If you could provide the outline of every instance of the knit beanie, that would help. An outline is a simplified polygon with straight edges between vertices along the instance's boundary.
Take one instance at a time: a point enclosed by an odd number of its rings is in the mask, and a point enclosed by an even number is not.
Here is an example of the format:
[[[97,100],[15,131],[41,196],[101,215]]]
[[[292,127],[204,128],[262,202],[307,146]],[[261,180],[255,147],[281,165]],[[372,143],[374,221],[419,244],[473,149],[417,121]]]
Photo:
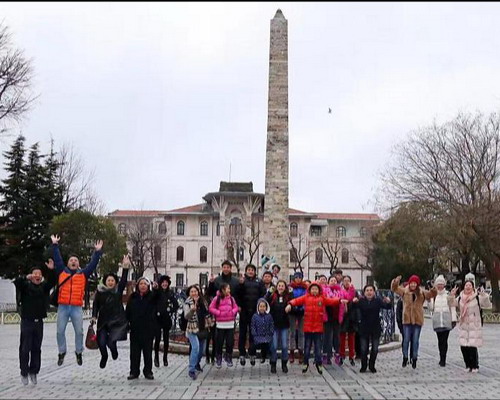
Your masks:
[[[469,281],[472,282],[474,289],[475,287],[475,277],[473,273],[468,273],[468,275],[467,273],[465,277],[465,281],[464,283]]]
[[[440,284],[446,285],[446,280],[443,275],[439,275],[435,280],[435,282],[434,280],[435,285]]]
[[[296,278],[300,278],[303,279],[303,273],[299,271],[297,272],[295,272],[293,276],[294,280]]]
[[[408,280],[408,284],[410,284],[412,282],[416,282],[418,287],[419,286],[420,286],[421,281],[419,277],[416,275],[412,275]]]

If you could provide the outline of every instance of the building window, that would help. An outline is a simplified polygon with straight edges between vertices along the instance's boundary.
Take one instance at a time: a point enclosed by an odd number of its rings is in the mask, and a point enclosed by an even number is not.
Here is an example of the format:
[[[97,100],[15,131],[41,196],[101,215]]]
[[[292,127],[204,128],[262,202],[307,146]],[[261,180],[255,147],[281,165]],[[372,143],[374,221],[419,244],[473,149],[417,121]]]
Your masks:
[[[200,235],[203,236],[208,236],[208,223],[206,221],[202,221],[200,224]]]
[[[161,252],[161,247],[160,245],[156,245],[154,248],[154,257],[155,261],[161,261],[161,256],[162,250]]]
[[[322,227],[320,226],[311,226],[310,233],[311,231],[311,236],[321,236],[322,234]]]
[[[238,253],[238,261],[243,261],[244,259],[244,248],[242,247],[240,247]]]
[[[336,229],[336,236],[339,237],[345,237],[346,235],[346,228],[342,226],[338,226]]]
[[[200,273],[199,276],[199,284],[201,288],[206,288],[208,285],[208,273]]]
[[[290,252],[290,262],[298,262],[298,260],[296,252],[293,248],[289,250]]]
[[[293,237],[297,237],[298,235],[298,227],[297,223],[294,222],[290,224],[290,236]]]
[[[127,227],[125,223],[120,223],[118,227],[118,233],[124,235],[126,235],[127,231]]]
[[[341,257],[341,261],[344,265],[345,264],[349,263],[349,253],[348,249],[344,248],[345,249],[342,249]]]
[[[362,237],[366,237],[368,233],[367,228],[365,227],[361,227],[360,230],[360,236]]]
[[[231,236],[242,235],[243,231],[243,227],[241,221],[241,219],[237,217],[235,217],[231,219],[231,220],[229,228],[229,233]]]
[[[166,234],[167,230],[166,228],[166,224],[165,222],[161,222],[158,226],[158,233],[161,234]]]
[[[216,236],[220,236],[220,221],[217,222],[216,231]]]
[[[207,247],[203,246],[200,249],[200,263],[206,263],[207,261]]]
[[[178,246],[176,250],[176,259],[179,263],[180,262],[184,261],[184,248],[182,246]]]
[[[315,263],[322,264],[323,262],[323,252],[322,248],[317,248],[315,252]]]
[[[184,235],[185,228],[185,224],[184,221],[179,221],[177,224],[177,235]]]
[[[176,274],[176,286],[179,287],[183,287],[184,285],[184,274],[180,273]]]

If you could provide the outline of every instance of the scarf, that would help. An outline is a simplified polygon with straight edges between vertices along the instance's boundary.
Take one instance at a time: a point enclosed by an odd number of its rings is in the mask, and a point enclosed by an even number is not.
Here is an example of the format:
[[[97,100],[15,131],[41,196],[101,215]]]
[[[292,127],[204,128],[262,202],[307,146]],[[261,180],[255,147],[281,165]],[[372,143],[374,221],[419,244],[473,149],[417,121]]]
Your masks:
[[[474,292],[469,295],[467,295],[464,293],[461,294],[460,299],[460,320],[464,320],[466,317],[468,313],[468,302],[469,302],[475,297],[475,293]]]

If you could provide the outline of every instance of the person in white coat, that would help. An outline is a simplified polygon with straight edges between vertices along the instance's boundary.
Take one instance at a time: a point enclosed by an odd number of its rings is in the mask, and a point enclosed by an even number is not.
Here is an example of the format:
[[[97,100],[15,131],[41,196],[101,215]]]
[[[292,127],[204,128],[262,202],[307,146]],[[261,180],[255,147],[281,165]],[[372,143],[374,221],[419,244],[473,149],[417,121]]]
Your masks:
[[[443,275],[439,275],[435,280],[434,284],[437,289],[437,294],[435,298],[431,299],[430,304],[430,308],[433,312],[432,317],[433,328],[437,335],[440,358],[439,364],[442,368],[446,366],[446,359],[448,348],[448,339],[450,331],[453,329],[456,323],[457,319],[456,307],[450,307],[448,299],[449,292],[445,289],[446,281]]]
[[[478,292],[475,288],[475,279],[474,274],[470,273],[466,275],[463,290],[459,296],[455,298],[456,293],[458,288],[456,286],[450,293],[450,304],[458,307],[459,313],[458,325],[459,329],[459,341],[467,371],[477,373],[479,368],[478,357],[478,349],[483,343],[482,330],[481,309],[491,309],[492,305],[488,295],[484,291],[482,286]]]

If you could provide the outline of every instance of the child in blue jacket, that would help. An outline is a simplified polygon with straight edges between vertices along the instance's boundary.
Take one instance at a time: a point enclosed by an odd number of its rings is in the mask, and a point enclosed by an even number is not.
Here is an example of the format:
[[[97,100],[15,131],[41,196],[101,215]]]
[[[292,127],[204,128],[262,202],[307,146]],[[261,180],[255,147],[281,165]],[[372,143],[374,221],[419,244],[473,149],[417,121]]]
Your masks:
[[[251,332],[254,339],[253,344],[254,348],[250,354],[255,354],[255,350],[260,347],[261,351],[261,356],[262,358],[261,363],[265,363],[266,355],[270,350],[270,346],[272,342],[274,333],[274,324],[273,319],[270,313],[270,307],[267,301],[263,297],[257,301],[257,312],[252,316],[251,325]],[[255,365],[255,356],[250,356],[250,361],[251,365]]]

